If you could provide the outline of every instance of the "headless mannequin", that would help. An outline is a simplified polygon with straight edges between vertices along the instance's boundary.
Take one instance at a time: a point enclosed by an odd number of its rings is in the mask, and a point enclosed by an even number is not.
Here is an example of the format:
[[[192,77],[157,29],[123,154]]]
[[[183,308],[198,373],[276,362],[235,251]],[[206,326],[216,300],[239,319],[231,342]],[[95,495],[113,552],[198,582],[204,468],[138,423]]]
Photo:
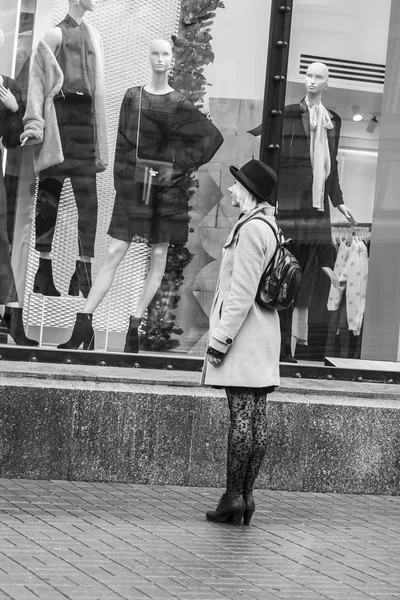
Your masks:
[[[169,244],[165,243],[151,244],[150,265],[134,315],[130,320],[130,326],[125,347],[125,352],[138,352],[138,327],[145,312],[160,286],[165,270]],[[85,315],[91,315],[101,302],[111,287],[118,267],[128,251],[130,243],[118,239],[112,238],[101,266],[81,313]],[[174,90],[168,83],[168,77],[172,62],[172,48],[168,41],[156,40],[150,45],[150,62],[152,73],[150,82],[144,86],[145,90],[156,95],[163,95]],[[68,341],[66,344],[60,344],[59,348],[71,348]]]
[[[0,73],[0,102],[13,113],[15,113],[18,111],[19,107],[16,99],[12,92],[3,86],[4,81],[2,76]],[[15,302],[9,302],[4,306],[12,308],[15,307],[19,307],[19,302],[17,301]]]
[[[91,256],[85,255],[81,243],[79,243],[79,249],[80,273],[78,276],[78,262],[77,269],[72,279],[69,294],[72,295],[79,295],[80,290],[86,298],[91,286],[91,275],[90,270]],[[86,13],[94,11],[97,0],[69,0],[69,4],[68,15],[80,26]],[[61,28],[57,26],[48,31],[44,36],[44,40],[57,59],[61,49],[63,38],[63,34]],[[45,295],[50,295],[59,296],[60,294],[54,287],[51,270],[48,276],[50,280],[48,285],[43,284],[40,289],[33,289]],[[32,132],[26,133],[24,132],[21,137],[22,145],[29,142],[30,138],[36,138]],[[52,256],[50,251],[40,251],[40,258],[50,263]],[[79,284],[73,285],[73,279],[79,280]],[[39,184],[39,196],[41,193],[41,189]],[[60,193],[61,193],[62,184],[61,182]],[[72,291],[73,287],[77,288]]]
[[[14,340],[17,345],[37,346],[39,342],[27,338],[25,334],[22,319],[22,308],[20,308],[15,287],[15,281],[10,259],[8,242],[6,213],[7,209],[6,193],[4,182],[1,180],[0,217],[0,240],[1,256],[0,275],[2,279],[0,283],[0,303],[4,302],[5,310],[0,325],[0,336],[2,339],[4,335],[10,335]],[[2,75],[0,75],[0,104],[9,112],[5,116],[5,129],[1,126],[0,136],[7,136],[8,147],[15,147],[16,140],[11,143],[7,123],[13,123],[11,115],[17,117],[15,124],[14,138],[18,139],[22,126],[22,113],[18,119],[17,115],[21,108],[16,97],[9,88],[5,86],[5,81]],[[0,29],[0,50],[4,42],[4,35]],[[17,85],[13,80],[8,79],[8,85],[12,84]],[[3,180],[2,172],[0,176]]]

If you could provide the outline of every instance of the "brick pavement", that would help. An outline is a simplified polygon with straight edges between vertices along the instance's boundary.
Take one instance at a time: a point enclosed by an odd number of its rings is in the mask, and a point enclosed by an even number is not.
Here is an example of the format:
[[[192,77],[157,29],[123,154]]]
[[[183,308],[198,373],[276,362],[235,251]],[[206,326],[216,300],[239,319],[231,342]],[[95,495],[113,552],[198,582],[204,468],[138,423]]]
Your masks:
[[[214,489],[75,482],[11,480],[0,479],[0,599],[27,600],[143,600],[147,599],[212,600],[235,600],[400,599],[400,499],[395,497],[300,493],[262,490],[256,493],[257,509],[250,528],[208,523],[204,517],[205,510],[214,508],[221,491]]]

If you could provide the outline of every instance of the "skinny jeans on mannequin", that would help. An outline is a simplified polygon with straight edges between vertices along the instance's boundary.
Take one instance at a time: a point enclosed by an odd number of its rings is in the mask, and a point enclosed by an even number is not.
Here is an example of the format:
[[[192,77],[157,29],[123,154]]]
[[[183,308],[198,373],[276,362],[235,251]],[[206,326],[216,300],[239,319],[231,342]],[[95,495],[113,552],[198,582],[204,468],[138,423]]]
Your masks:
[[[227,387],[226,391],[230,413],[230,426],[228,436],[227,467],[227,492],[240,492],[244,490],[252,490],[266,452],[267,444],[267,429],[266,402],[267,394],[273,391],[275,387],[259,388]]]
[[[78,229],[79,251],[80,255],[93,257],[96,232],[98,204],[96,182],[96,176],[93,103],[90,96],[70,93],[62,96],[58,95],[54,101],[64,157],[64,162],[48,168],[40,173],[39,191],[47,178],[57,179],[62,185],[66,177],[70,178],[78,211]],[[53,209],[37,206],[36,223],[36,250],[42,252],[51,252],[61,192],[61,188],[53,199]]]

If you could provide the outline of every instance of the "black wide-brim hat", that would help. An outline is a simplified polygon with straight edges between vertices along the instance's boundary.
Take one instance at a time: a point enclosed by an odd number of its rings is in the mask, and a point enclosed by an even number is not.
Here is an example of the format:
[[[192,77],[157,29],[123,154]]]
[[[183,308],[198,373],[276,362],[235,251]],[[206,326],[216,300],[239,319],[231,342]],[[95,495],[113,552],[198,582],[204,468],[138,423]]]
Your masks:
[[[240,169],[237,168],[232,165],[230,167],[230,171],[234,178],[238,181],[259,201],[265,201],[271,203],[269,199],[277,183],[277,176],[274,170],[264,163],[256,159],[252,159]]]

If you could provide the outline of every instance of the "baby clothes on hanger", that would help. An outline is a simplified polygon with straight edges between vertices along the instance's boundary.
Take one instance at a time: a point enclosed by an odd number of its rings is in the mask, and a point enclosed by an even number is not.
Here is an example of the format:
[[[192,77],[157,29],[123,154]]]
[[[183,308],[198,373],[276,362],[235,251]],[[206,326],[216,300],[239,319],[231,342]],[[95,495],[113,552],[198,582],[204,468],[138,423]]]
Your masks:
[[[366,289],[368,274],[368,260],[367,249],[364,243],[356,238],[351,241],[343,241],[340,246],[334,268],[334,273],[338,276],[340,287],[336,289],[332,284],[331,286],[327,305],[328,311],[333,311],[338,310],[342,297],[346,290],[346,303],[347,319],[349,330],[353,331],[354,335],[360,335],[365,308]]]

